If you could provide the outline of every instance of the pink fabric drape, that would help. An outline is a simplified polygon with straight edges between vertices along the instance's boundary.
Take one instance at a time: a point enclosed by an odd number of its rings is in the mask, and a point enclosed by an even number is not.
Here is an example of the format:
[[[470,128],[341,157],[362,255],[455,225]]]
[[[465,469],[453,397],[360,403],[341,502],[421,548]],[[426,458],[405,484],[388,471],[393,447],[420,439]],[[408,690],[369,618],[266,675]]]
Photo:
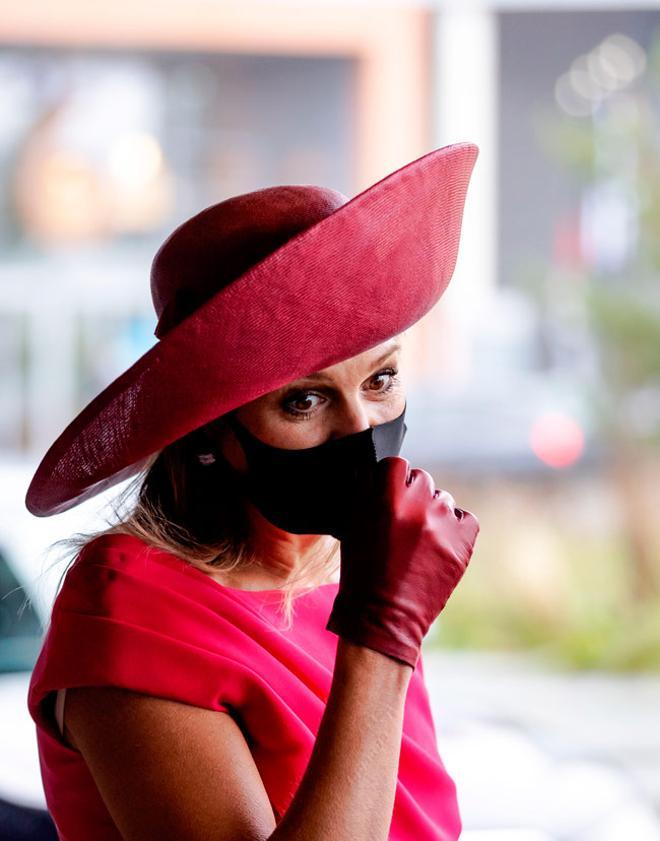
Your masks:
[[[54,716],[55,689],[86,685],[113,685],[234,715],[244,730],[277,819],[285,812],[306,769],[330,689],[338,637],[324,629],[338,584],[326,584],[297,598],[293,628],[284,630],[276,591],[246,591],[225,587],[175,555],[147,547],[140,539],[123,535],[102,535],[86,545],[71,566],[55,601],[50,622],[29,684],[28,709],[36,725],[39,756],[46,800],[62,841],[120,841],[121,837],[102,800],[82,756],[62,742]],[[455,841],[461,828],[455,785],[440,757],[420,658],[408,688],[394,810],[389,838],[394,841]]]

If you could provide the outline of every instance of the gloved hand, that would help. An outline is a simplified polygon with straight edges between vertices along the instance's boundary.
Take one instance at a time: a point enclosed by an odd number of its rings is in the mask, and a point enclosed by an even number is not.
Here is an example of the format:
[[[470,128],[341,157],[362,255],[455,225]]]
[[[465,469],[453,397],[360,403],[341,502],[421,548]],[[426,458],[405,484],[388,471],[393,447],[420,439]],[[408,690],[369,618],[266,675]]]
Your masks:
[[[480,526],[474,514],[454,507],[453,497],[447,491],[437,490],[429,473],[419,468],[410,468],[407,459],[392,455],[377,462],[371,474],[361,480],[363,495],[355,504],[348,528],[340,544],[341,563],[339,588],[326,626],[328,630],[354,643],[373,649],[415,668],[423,639],[432,623],[442,610],[468,565]]]

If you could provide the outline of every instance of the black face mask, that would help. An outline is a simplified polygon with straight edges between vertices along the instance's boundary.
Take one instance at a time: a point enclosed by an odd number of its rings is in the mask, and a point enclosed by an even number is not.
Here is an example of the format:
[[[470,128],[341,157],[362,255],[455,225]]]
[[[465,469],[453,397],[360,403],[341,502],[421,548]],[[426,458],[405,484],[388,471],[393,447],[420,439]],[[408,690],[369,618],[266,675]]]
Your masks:
[[[308,448],[300,449],[277,448],[267,444],[256,437],[230,413],[225,416],[243,447],[248,465],[248,473],[234,471],[245,493],[267,519],[287,532],[301,534],[330,534],[340,540],[344,533],[354,502],[367,475],[381,458],[399,454],[407,428],[404,420],[406,405],[400,416],[388,422]]]

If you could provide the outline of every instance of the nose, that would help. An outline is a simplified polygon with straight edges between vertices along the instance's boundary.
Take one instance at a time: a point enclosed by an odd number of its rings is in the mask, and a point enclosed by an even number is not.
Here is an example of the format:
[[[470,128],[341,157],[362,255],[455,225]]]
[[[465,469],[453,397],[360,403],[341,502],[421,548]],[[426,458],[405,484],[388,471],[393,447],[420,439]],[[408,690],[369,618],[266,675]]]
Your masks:
[[[371,406],[366,406],[358,401],[348,403],[343,407],[337,410],[337,414],[332,433],[331,438],[338,438],[366,430],[370,427],[375,426],[383,422],[382,413],[383,407],[378,408]]]

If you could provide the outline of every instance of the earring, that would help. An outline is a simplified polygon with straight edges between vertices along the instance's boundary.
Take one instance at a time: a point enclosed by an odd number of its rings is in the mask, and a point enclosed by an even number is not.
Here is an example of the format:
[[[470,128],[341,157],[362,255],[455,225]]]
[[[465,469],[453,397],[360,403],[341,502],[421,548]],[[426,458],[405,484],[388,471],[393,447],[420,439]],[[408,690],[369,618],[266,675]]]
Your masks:
[[[198,453],[197,457],[200,463],[204,465],[210,465],[216,461],[216,456],[211,452],[207,452],[205,453]]]

